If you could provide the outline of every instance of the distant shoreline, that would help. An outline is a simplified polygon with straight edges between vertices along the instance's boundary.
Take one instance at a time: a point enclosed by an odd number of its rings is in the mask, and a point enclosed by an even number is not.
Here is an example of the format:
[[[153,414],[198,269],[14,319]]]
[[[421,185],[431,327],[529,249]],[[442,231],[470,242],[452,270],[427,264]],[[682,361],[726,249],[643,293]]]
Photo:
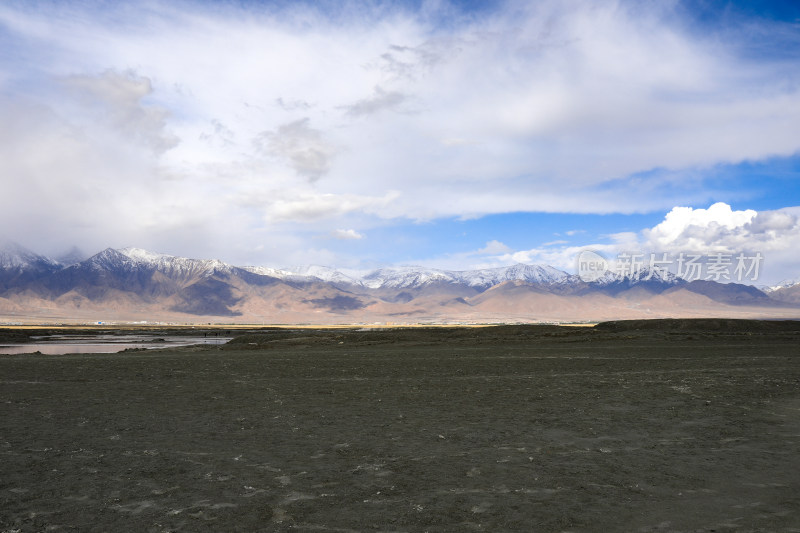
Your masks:
[[[120,331],[197,330],[272,330],[276,329],[341,330],[385,330],[437,328],[442,329],[472,328],[553,326],[575,328],[593,328],[597,326],[646,324],[650,327],[659,324],[665,325],[678,323],[700,325],[724,322],[740,324],[754,324],[780,322],[800,322],[800,320],[791,318],[769,318],[757,319],[712,317],[704,318],[664,318],[612,320],[592,322],[550,322],[462,323],[365,324],[235,324],[215,323],[169,324],[93,323],[56,324],[42,323],[12,324],[0,324],[0,330],[53,330],[76,331],[99,331],[116,330]]]

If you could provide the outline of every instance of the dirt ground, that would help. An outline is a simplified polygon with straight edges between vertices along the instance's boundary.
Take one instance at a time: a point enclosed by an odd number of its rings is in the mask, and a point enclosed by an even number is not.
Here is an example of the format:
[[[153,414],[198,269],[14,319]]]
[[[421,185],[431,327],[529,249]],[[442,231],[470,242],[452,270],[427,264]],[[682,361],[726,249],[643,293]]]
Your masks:
[[[577,531],[688,532],[800,531],[800,326],[755,323],[663,321],[570,328],[541,326],[393,331],[274,330],[247,332],[226,346],[90,355],[0,356],[0,532],[59,531],[384,531],[388,532],[455,531]]]

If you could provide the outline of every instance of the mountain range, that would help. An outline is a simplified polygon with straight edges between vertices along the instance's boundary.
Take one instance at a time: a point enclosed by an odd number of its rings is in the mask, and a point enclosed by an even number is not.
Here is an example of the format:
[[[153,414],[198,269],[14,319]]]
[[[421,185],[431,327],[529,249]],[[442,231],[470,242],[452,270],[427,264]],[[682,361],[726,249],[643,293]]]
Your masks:
[[[210,322],[318,324],[327,323],[481,323],[512,322],[574,322],[632,318],[716,316],[750,318],[800,318],[800,283],[788,281],[764,290],[748,285],[699,280],[687,281],[659,271],[641,270],[631,277],[608,275],[590,283],[552,266],[521,264],[491,269],[456,271],[419,267],[383,268],[367,272],[344,271],[318,266],[281,269],[251,266],[238,267],[215,260],[200,260],[155,253],[135,248],[107,249],[82,261],[76,249],[60,260],[44,257],[14,243],[0,247],[0,322],[158,322],[189,323]]]

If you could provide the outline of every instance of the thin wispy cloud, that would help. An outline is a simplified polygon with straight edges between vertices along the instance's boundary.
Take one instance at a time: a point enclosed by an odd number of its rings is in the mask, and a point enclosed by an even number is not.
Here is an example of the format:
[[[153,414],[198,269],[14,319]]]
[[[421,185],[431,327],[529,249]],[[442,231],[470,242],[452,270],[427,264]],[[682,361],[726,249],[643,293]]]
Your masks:
[[[407,100],[407,96],[399,92],[389,92],[385,91],[379,87],[376,87],[373,96],[365,98],[344,107],[347,115],[351,117],[357,117],[371,115],[386,110],[396,109]]]

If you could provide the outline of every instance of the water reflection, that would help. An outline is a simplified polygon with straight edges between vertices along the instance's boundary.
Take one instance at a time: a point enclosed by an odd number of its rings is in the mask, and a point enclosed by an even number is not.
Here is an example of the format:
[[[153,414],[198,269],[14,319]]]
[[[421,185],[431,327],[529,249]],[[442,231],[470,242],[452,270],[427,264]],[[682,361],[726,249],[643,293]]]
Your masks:
[[[65,334],[31,337],[32,342],[23,344],[0,344],[0,354],[13,355],[38,352],[42,354],[53,355],[59,355],[77,353],[116,353],[130,348],[147,349],[154,349],[176,347],[203,344],[220,345],[230,341],[231,337],[164,336],[154,335],[74,335]]]

